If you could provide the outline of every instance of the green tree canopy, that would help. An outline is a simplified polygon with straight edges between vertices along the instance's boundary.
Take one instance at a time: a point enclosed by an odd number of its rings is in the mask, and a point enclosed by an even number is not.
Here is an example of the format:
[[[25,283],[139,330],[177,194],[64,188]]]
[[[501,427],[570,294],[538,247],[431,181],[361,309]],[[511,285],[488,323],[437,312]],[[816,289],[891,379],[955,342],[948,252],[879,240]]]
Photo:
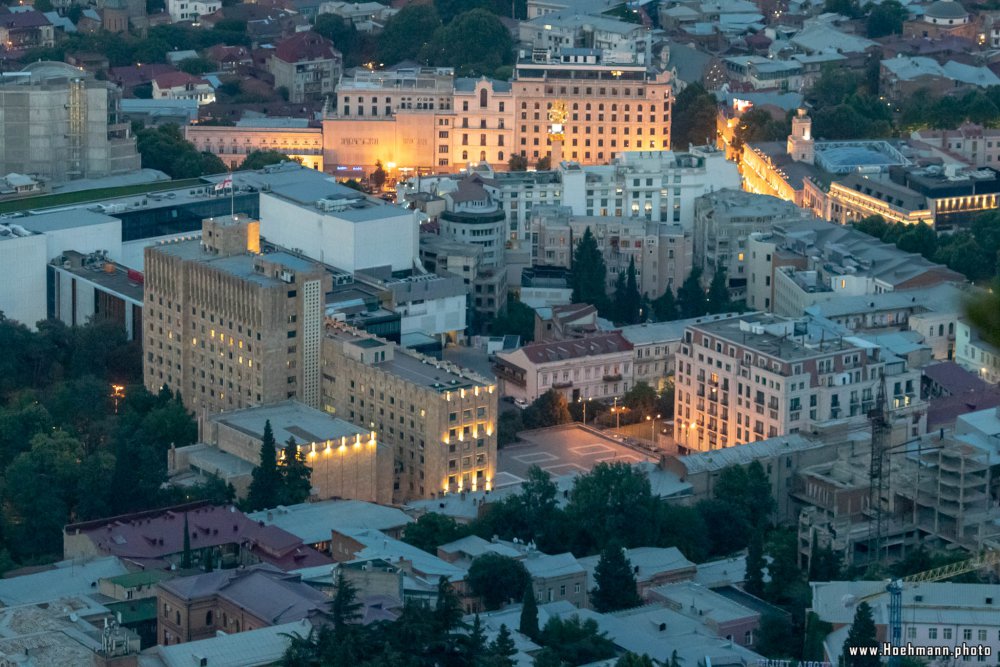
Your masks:
[[[467,581],[473,594],[481,598],[486,609],[490,611],[495,610],[506,604],[520,599],[521,593],[530,583],[531,579],[524,565],[519,561],[509,557],[494,553],[486,553],[474,559],[469,568]]]
[[[569,665],[581,665],[610,658],[615,655],[615,646],[605,633],[600,632],[597,623],[592,618],[582,622],[577,614],[565,619],[554,617],[547,622],[541,634],[540,641],[547,651],[553,652],[558,660]]]
[[[568,423],[572,421],[566,398],[558,391],[554,389],[549,389],[539,397],[523,411],[523,419],[525,427],[529,429],[542,428]]]
[[[287,154],[274,150],[251,151],[239,166],[239,170],[257,170],[270,165],[293,160]]]
[[[674,102],[671,119],[671,146],[683,151],[691,145],[715,144],[718,104],[714,95],[706,90],[700,83],[695,82],[687,85],[677,96]]]
[[[473,9],[457,16],[449,23],[437,29],[430,41],[421,51],[421,59],[433,65],[454,67],[460,75],[469,76],[492,75],[500,66],[513,64],[514,44],[510,32],[495,14],[484,9]]]
[[[688,318],[699,317],[708,313],[708,304],[704,290],[701,285],[701,268],[695,267],[679,289],[677,295],[677,307],[681,318]]]
[[[844,663],[846,667],[879,667],[881,660],[878,654],[879,644],[871,607],[867,602],[863,601],[857,605],[854,618],[843,648]],[[851,655],[850,648],[867,647],[872,648],[871,655]]]
[[[651,305],[654,317],[658,322],[664,322],[678,319],[679,315],[675,297],[672,289],[668,286],[662,295],[653,300]]]
[[[616,541],[628,548],[649,544],[655,531],[653,520],[655,515],[655,503],[648,479],[642,472],[623,462],[600,462],[588,474],[576,478],[565,511],[570,524],[577,532],[571,539],[574,553],[594,553],[603,545]]]
[[[523,342],[529,342],[533,340],[535,319],[535,310],[528,306],[512,295],[508,299],[506,307],[499,313],[490,324],[490,331],[494,336],[507,335],[515,335],[520,336]]]
[[[434,512],[429,512],[422,515],[414,522],[409,524],[404,528],[402,540],[427,552],[436,555],[438,546],[452,542],[468,534],[468,530],[458,524],[452,517]]]
[[[184,139],[179,127],[173,123],[150,128],[144,128],[137,133],[137,146],[142,159],[142,166],[146,168],[157,169],[176,179],[190,178],[225,172],[227,168],[218,157],[208,152],[199,153],[192,143]]]
[[[417,60],[421,51],[441,24],[438,14],[433,4],[411,3],[387,21],[378,41],[377,53],[379,61],[389,66],[408,59]]]
[[[894,34],[902,34],[904,21],[909,17],[906,8],[896,0],[886,0],[877,5],[873,6],[867,18],[866,26],[868,37],[872,39]]]
[[[262,510],[277,506],[281,491],[281,475],[277,466],[276,444],[274,438],[270,420],[266,420],[263,434],[258,465],[254,468],[246,502],[248,507],[252,510]]]
[[[539,627],[537,603],[534,590],[530,580],[525,587],[522,599],[522,606],[519,624],[519,631],[524,635],[533,640],[538,637],[540,631]]]
[[[608,308],[607,287],[607,269],[604,259],[589,225],[573,253],[570,281],[573,303],[583,303],[593,305],[601,312],[607,312]]]

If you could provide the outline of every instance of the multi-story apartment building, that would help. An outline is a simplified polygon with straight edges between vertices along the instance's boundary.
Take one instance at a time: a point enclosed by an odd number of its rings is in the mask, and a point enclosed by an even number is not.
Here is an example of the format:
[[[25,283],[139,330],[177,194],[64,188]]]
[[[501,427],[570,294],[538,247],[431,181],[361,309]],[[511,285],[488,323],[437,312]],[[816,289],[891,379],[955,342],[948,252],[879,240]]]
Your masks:
[[[274,77],[275,88],[282,88],[288,91],[288,99],[292,102],[300,102],[317,99],[322,99],[333,94],[343,70],[343,60],[342,55],[329,40],[312,31],[298,32],[277,44],[268,61],[268,69]]]
[[[1000,382],[1000,351],[993,345],[982,339],[977,331],[966,321],[960,320],[957,324],[957,339],[954,344],[956,362],[993,385]]]
[[[958,157],[975,167],[994,167],[1000,164],[1000,130],[971,123],[966,123],[953,130],[924,129],[913,132],[910,136],[911,141],[926,144]]]
[[[459,78],[454,80],[454,87],[452,107],[455,113],[455,122],[451,137],[451,150],[450,163],[458,168],[466,168],[472,163],[485,163],[494,164],[503,169],[513,153],[514,143],[513,109],[514,105],[513,91],[510,82],[482,79]]]
[[[249,153],[256,151],[278,151],[310,168],[323,170],[323,142],[322,127],[310,127],[307,119],[283,118],[263,118],[259,119],[242,119],[233,126],[189,125],[184,128],[185,138],[194,144],[197,149],[215,154],[234,171],[246,158]]]
[[[434,497],[440,494],[465,490],[491,489],[496,470],[496,425],[499,395],[495,386],[479,376],[450,364],[414,354],[387,341],[339,324],[329,323],[323,345],[323,406],[326,411],[352,422],[368,426],[378,433],[379,441],[392,446],[395,456],[394,500]]]
[[[5,75],[0,81],[0,131],[5,139],[0,144],[0,173],[31,174],[56,182],[82,178],[97,178],[139,170],[140,159],[129,123],[120,116],[120,90],[112,84],[94,79],[91,74],[64,63],[42,61],[28,65],[19,72]],[[45,132],[36,131],[44,126]]]
[[[211,83],[206,79],[178,71],[164,73],[153,79],[152,86],[153,99],[164,100],[194,100],[200,105],[209,104],[215,102],[215,91]]]
[[[634,260],[640,293],[656,299],[667,287],[677,290],[691,270],[691,238],[679,224],[650,222],[641,217],[623,218],[572,215],[572,208],[565,206],[539,206],[532,209],[530,238],[533,264],[541,266],[555,266],[571,268],[573,252],[587,230],[591,230],[603,255],[607,270],[607,285],[611,290],[619,273],[627,270]]]
[[[920,371],[907,368],[905,362],[869,341],[847,335],[843,329],[829,330],[807,320],[793,320],[760,313],[689,326],[677,360],[675,406],[676,431],[679,445],[690,451],[707,451],[792,433],[806,433],[825,427],[837,425],[865,427],[869,411],[874,407],[881,381],[885,381],[888,403],[903,437],[919,436],[925,429],[926,416],[920,396]]]
[[[168,0],[167,5],[167,11],[170,17],[173,22],[188,21],[192,21],[197,22],[200,17],[218,11],[222,6],[221,0]]]
[[[550,389],[558,391],[570,401],[592,398],[610,398],[623,395],[634,383],[633,346],[619,331],[576,339],[530,344],[509,353],[497,353],[494,368],[505,395],[531,402]]]
[[[944,266],[930,262],[919,255],[901,251],[895,245],[883,243],[853,228],[813,219],[804,219],[797,222],[775,224],[771,232],[752,233],[747,244],[749,279],[747,286],[747,305],[791,317],[800,316],[808,306],[837,297],[873,294],[926,287],[948,282],[966,282],[962,275]]]
[[[186,407],[204,414],[295,398],[312,407],[320,406],[320,341],[322,337],[323,299],[332,282],[323,267],[281,251],[260,255],[259,223],[242,216],[205,219],[201,239],[163,243],[145,248],[144,334],[143,338],[145,386],[154,393],[164,386],[181,393]]]
[[[656,73],[636,61],[623,63],[599,49],[564,48],[558,51],[540,51],[516,63],[512,85],[516,106],[515,128],[516,150],[531,163],[550,155],[548,110],[557,99],[566,104],[565,139],[562,152],[564,158],[586,164],[606,164],[624,150],[662,150],[670,148],[670,119],[672,96],[669,73]]]
[[[750,235],[756,232],[769,232],[776,223],[795,222],[810,217],[808,213],[791,203],[770,196],[754,194],[736,189],[724,189],[698,197],[694,203],[694,255],[693,264],[702,270],[703,280],[707,286],[717,271],[721,270],[725,272],[732,297],[738,299],[745,298],[749,273],[749,257],[747,246]]]

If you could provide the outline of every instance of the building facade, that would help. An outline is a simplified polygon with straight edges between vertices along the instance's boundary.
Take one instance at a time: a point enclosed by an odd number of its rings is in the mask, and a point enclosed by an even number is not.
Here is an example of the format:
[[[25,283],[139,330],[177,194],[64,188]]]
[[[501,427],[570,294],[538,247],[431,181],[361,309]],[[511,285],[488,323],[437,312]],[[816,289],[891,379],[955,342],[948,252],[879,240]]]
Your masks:
[[[322,267],[284,252],[259,254],[259,223],[241,216],[204,220],[202,238],[150,246],[145,249],[144,333],[143,337],[145,385],[154,393],[164,386],[181,393],[187,408],[206,414],[295,398],[317,408],[320,404],[320,341],[322,336],[323,296],[330,288],[331,279]]]
[[[871,342],[812,328],[809,322],[753,313],[739,318],[690,326],[677,359],[675,415],[678,444],[690,451],[706,451],[793,433],[807,433],[821,427],[836,424],[865,426],[869,411],[874,408],[881,379],[885,380],[888,406],[905,429],[905,437],[922,435],[926,422],[925,404],[920,398],[920,372]]]
[[[468,371],[434,359],[420,356],[384,340],[335,323],[328,323],[323,345],[323,409],[350,422],[367,425],[379,434],[379,440],[393,448],[395,459],[394,501],[424,498],[465,490],[491,489],[496,471],[496,424],[499,396],[494,385]]]
[[[268,61],[268,70],[273,75],[275,88],[287,90],[289,101],[295,103],[324,98],[333,94],[343,70],[343,60],[342,55],[329,40],[312,31],[298,32],[277,44]]]
[[[324,170],[322,128],[308,126],[308,121],[296,119],[249,119],[239,121],[233,126],[188,125],[184,127],[185,138],[193,143],[198,150],[213,153],[232,169],[238,168],[250,153],[257,151],[278,151],[312,169]]]

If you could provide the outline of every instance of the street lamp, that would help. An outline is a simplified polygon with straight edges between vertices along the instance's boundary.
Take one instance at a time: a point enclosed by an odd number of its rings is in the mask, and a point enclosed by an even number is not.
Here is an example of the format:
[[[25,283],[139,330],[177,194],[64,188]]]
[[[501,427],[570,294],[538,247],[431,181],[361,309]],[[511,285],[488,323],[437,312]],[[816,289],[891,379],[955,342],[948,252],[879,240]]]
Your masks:
[[[620,429],[620,411],[617,407],[617,402],[618,398],[614,396],[614,402],[612,410],[616,417],[616,430]]]
[[[662,415],[658,414],[655,417],[655,419],[649,415],[646,416],[646,420],[650,422],[651,430],[651,440],[655,446],[656,442],[655,434],[656,420],[660,419]]]
[[[114,401],[114,408],[115,414],[118,414],[119,404],[120,400],[125,397],[125,385],[111,384],[112,392],[111,396]]]
[[[582,404],[583,414],[583,424],[586,425],[587,421],[586,413],[587,407],[587,403],[591,401],[592,397],[585,398],[586,400],[581,396],[577,398],[577,402]]]

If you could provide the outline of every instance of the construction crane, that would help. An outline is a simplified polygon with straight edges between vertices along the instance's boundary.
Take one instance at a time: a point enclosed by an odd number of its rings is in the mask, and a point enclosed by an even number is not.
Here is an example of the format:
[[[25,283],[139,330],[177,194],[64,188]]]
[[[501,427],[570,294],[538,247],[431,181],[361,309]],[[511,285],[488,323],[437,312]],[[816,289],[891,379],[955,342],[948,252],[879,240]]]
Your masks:
[[[882,547],[884,527],[883,522],[883,496],[886,483],[885,476],[888,472],[885,468],[887,453],[890,447],[892,426],[889,410],[884,371],[880,377],[878,392],[875,407],[869,412],[868,417],[871,427],[871,453],[869,475],[869,525],[868,554],[869,562],[876,562],[882,559]]]
[[[1000,550],[991,550],[980,554],[972,558],[889,581],[884,591],[889,593],[888,639],[891,645],[897,647],[902,646],[902,594],[905,584],[916,583],[927,583],[945,580],[965,573],[1000,564]],[[888,662],[889,667],[898,667],[899,656],[890,656]],[[858,603],[883,595],[883,590],[861,598]]]

